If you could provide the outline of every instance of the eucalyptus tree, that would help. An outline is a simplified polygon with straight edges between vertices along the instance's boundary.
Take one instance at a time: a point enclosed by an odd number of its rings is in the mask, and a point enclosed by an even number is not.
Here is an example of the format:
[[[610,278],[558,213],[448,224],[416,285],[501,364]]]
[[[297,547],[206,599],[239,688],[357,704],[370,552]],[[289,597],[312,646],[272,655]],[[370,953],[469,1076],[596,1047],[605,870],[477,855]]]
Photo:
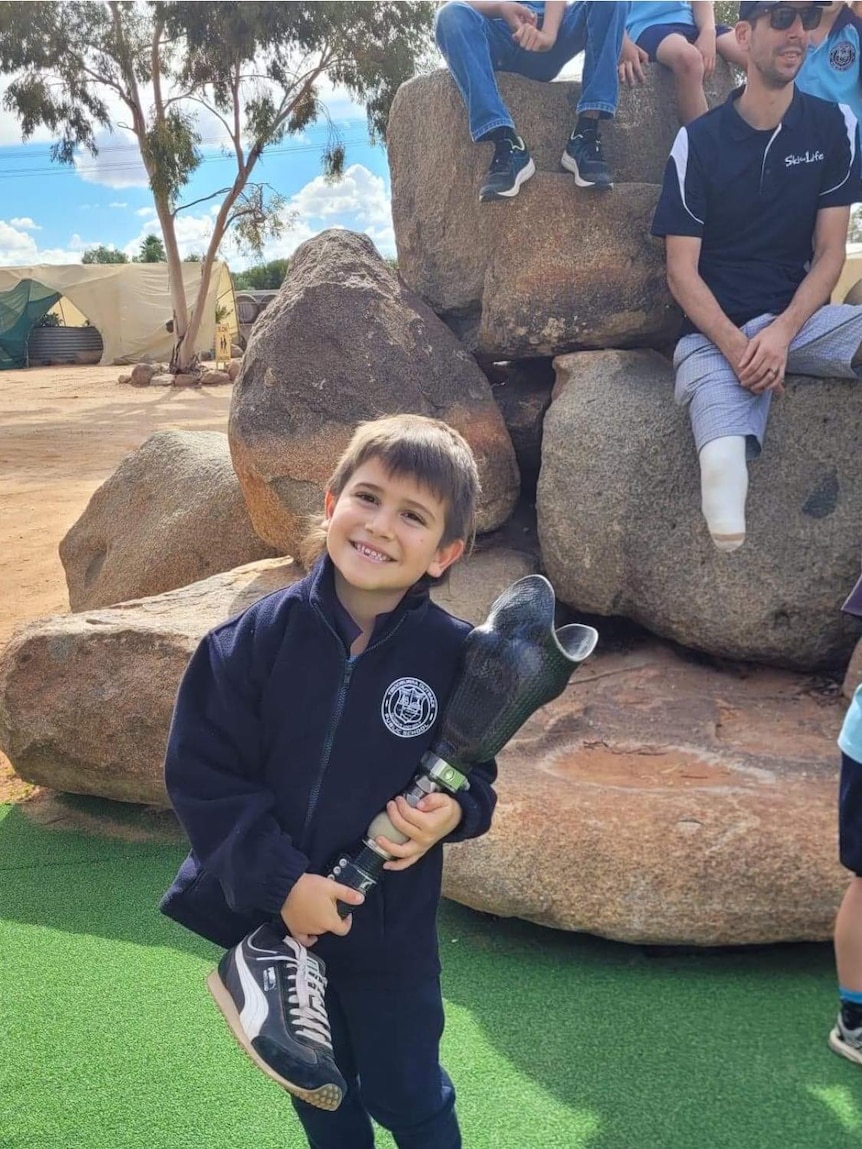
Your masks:
[[[97,155],[97,135],[105,129],[126,128],[134,134],[152,194],[169,268],[175,342],[172,365],[175,370],[189,368],[213,269],[223,237],[232,229],[242,243],[259,254],[267,237],[277,235],[286,224],[285,198],[258,175],[264,153],[321,119],[333,126],[320,96],[322,81],[343,85],[355,100],[365,105],[372,138],[384,139],[388,108],[399,85],[419,70],[428,51],[435,4],[428,2],[224,2],[220,3],[62,0],[0,3],[0,70],[9,78],[3,103],[18,116],[24,140],[42,126],[54,133],[53,160],[73,165],[82,150]],[[217,201],[209,244],[201,259],[201,275],[196,298],[186,300],[176,228],[179,213],[205,201]],[[183,199],[190,180],[203,162],[201,116],[204,110],[221,125],[232,174],[209,194]],[[344,166],[344,147],[333,129],[321,153],[326,175],[337,179]]]

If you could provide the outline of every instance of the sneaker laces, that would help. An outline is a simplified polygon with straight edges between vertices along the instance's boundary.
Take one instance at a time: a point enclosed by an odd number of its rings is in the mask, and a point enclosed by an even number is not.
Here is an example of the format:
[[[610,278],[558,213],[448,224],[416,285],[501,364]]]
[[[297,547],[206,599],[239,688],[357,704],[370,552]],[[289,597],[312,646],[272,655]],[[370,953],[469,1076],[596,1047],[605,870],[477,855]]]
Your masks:
[[[287,975],[288,979],[287,1000],[290,1007],[289,1013],[298,1035],[324,1046],[331,1054],[332,1046],[329,1021],[325,1006],[326,979],[321,969],[319,961],[310,954],[306,948],[295,942],[296,954],[274,956],[272,960],[283,962],[288,966]]]
[[[582,141],[582,145],[588,154],[587,158],[594,161],[603,162],[604,160],[602,148],[601,138],[595,130],[587,130],[579,133],[573,136],[573,141],[578,140]]]

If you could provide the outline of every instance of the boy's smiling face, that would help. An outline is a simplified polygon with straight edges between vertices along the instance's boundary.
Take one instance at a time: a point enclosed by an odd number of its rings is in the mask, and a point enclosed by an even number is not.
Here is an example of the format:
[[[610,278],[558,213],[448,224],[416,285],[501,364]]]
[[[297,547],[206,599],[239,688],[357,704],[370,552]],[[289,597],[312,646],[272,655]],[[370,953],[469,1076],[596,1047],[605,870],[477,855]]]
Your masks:
[[[394,609],[407,590],[426,573],[437,578],[463,553],[465,542],[459,539],[441,546],[446,524],[446,504],[409,475],[391,475],[378,459],[371,458],[356,470],[337,499],[330,491],[326,494],[324,523],[327,533],[327,550],[336,568],[336,587],[346,608],[367,618]]]

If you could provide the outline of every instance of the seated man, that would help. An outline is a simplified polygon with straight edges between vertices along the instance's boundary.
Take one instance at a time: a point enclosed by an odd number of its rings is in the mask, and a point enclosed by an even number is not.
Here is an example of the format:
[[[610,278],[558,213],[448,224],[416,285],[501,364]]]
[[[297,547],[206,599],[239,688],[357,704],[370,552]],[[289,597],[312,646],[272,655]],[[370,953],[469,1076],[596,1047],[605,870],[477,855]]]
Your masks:
[[[746,460],[760,455],[772,396],[782,394],[785,371],[824,377],[856,378],[862,329],[862,307],[826,306],[844,263],[850,205],[856,197],[860,171],[857,122],[850,110],[798,91],[793,81],[805,57],[808,35],[820,19],[821,7],[811,3],[753,3],[740,3],[736,38],[746,57],[746,83],[723,104],[680,130],[669,158],[652,232],[665,238],[669,290],[686,313],[683,334],[674,352],[677,402],[688,405],[701,469],[702,510],[716,547],[734,551],[745,540]]]
[[[582,91],[577,109],[579,118],[560,160],[563,167],[574,174],[578,187],[611,188],[613,181],[602,151],[598,120],[615,115],[618,92],[617,66],[629,4],[588,2],[499,3],[488,0],[454,0],[437,11],[435,35],[466,105],[472,141],[492,141],[496,150],[480,194],[480,201],[512,198],[535,171],[535,165],[499,93],[495,77],[496,71],[513,72],[538,81],[551,81],[574,56],[586,49]]]

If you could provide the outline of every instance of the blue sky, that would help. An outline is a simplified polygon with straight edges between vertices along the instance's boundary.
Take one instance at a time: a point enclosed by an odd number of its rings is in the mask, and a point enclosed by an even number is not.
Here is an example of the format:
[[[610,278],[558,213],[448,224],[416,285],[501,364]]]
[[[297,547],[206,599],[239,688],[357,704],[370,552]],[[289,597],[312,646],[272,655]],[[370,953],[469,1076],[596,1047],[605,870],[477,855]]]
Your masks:
[[[26,144],[20,144],[20,130],[12,114],[0,109],[0,265],[79,262],[84,250],[102,243],[135,254],[143,237],[150,232],[161,234],[133,136],[120,130],[99,137],[99,157],[82,156],[75,169],[50,162],[50,136],[43,132]],[[268,243],[263,258],[270,259],[290,255],[301,242],[326,228],[339,225],[369,234],[385,257],[395,253],[391,219],[389,174],[385,149],[370,144],[363,110],[336,88],[325,93],[326,103],[347,150],[345,178],[332,186],[322,179],[320,155],[328,134],[326,127],[309,127],[301,137],[292,137],[265,155],[257,173],[285,197],[296,222],[278,239]],[[182,202],[197,200],[232,182],[236,165],[222,158],[219,142],[221,131],[215,119],[201,121],[205,160],[188,186]],[[209,235],[211,218],[220,201],[218,197],[179,214],[177,229],[181,254],[204,250]],[[236,271],[257,260],[226,242],[222,255]]]

